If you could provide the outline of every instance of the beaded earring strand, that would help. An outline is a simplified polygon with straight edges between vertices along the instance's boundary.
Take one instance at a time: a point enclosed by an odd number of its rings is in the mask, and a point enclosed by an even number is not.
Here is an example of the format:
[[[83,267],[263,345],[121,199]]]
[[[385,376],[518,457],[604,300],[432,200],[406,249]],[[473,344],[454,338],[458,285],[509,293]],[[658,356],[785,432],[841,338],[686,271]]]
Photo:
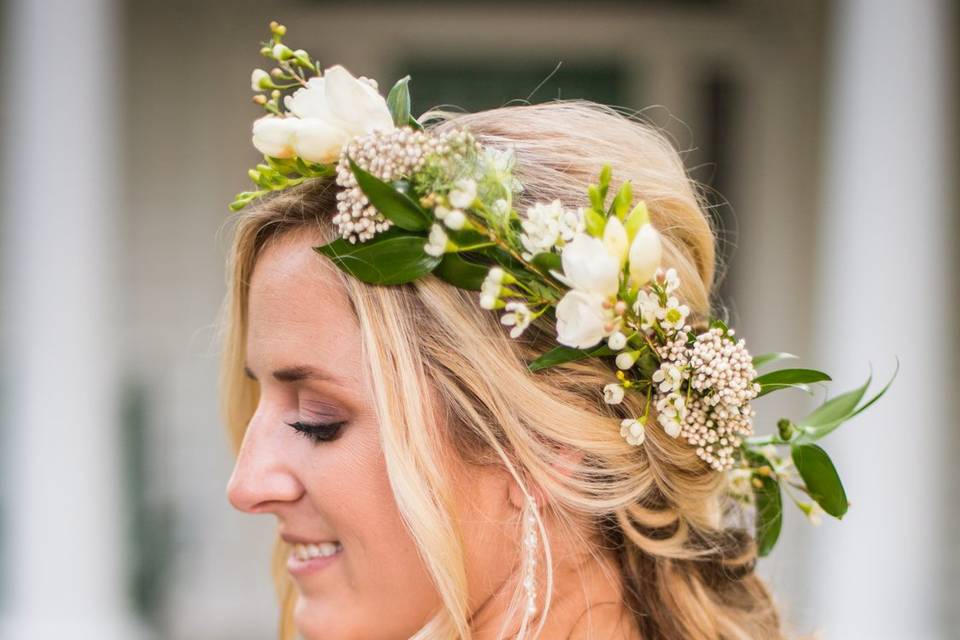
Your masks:
[[[537,521],[536,517],[537,505],[533,499],[529,499],[524,512],[524,530],[523,534],[524,556],[524,576],[523,581],[526,597],[526,610],[525,617],[535,615],[537,608],[536,596],[537,594],[536,573],[538,541],[537,530]]]

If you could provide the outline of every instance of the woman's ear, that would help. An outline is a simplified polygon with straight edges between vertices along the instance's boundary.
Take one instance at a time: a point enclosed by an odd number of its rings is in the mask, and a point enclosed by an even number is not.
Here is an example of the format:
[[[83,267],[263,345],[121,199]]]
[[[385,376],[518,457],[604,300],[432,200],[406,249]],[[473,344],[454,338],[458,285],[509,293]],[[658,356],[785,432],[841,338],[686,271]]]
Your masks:
[[[565,461],[562,466],[554,464],[554,468],[560,475],[569,476],[571,472],[571,467],[582,463],[582,452],[569,449],[562,451],[557,454]],[[514,508],[521,510],[526,507],[526,498],[521,487],[512,478],[508,485],[509,501]],[[544,490],[535,482],[531,478],[527,478],[527,488],[531,496],[539,507],[545,506],[547,500],[547,496]]]

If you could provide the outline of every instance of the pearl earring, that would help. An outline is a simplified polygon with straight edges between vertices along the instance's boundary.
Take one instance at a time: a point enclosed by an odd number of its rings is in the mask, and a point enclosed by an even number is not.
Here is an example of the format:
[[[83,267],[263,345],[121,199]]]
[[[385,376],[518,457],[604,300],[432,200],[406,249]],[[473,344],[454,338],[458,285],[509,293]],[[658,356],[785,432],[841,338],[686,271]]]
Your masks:
[[[537,525],[536,515],[537,507],[535,500],[529,499],[524,512],[523,542],[524,546],[524,573],[523,582],[527,602],[526,611],[527,615],[534,615],[537,609],[536,596],[536,573],[538,538],[536,529]]]

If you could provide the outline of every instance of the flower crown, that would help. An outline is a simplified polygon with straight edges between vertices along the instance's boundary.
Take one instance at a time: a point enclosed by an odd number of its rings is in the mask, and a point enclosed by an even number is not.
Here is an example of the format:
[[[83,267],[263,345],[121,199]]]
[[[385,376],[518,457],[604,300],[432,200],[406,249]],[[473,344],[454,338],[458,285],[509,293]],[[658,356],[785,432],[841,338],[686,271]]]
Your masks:
[[[314,249],[363,282],[382,285],[402,284],[432,274],[456,286],[478,292],[481,308],[499,311],[511,338],[518,338],[542,315],[551,320],[559,345],[528,364],[531,372],[591,357],[612,360],[610,383],[603,388],[603,401],[619,405],[627,393],[641,394],[643,413],[621,420],[619,432],[629,445],[641,446],[650,428],[687,442],[710,469],[729,474],[728,494],[756,507],[756,534],[760,555],[767,555],[775,543],[781,527],[783,492],[815,522],[822,511],[841,519],[849,505],[833,462],[816,442],[881,398],[893,381],[865,400],[871,377],[862,386],[828,400],[801,420],[780,419],[773,435],[754,436],[752,401],[774,391],[830,381],[828,374],[813,369],[781,368],[758,376],[757,370],[794,356],[782,352],[751,356],[742,340],[719,319],[693,323],[690,310],[677,296],[680,284],[676,270],[661,268],[662,242],[643,200],[635,201],[628,180],[611,194],[611,167],[605,166],[579,208],[569,209],[558,200],[536,203],[519,213],[513,203],[523,187],[513,175],[513,151],[483,147],[467,130],[430,133],[410,114],[409,75],[397,82],[384,100],[374,80],[354,77],[340,65],[324,69],[303,49],[292,50],[281,41],[287,28],[273,21],[270,40],[259,51],[276,65],[270,72],[254,69],[251,80],[255,101],[269,113],[253,123],[253,143],[265,159],[248,173],[258,189],[240,193],[230,207],[236,211],[269,192],[289,188],[309,179],[334,177],[338,188],[335,222],[342,238]]]

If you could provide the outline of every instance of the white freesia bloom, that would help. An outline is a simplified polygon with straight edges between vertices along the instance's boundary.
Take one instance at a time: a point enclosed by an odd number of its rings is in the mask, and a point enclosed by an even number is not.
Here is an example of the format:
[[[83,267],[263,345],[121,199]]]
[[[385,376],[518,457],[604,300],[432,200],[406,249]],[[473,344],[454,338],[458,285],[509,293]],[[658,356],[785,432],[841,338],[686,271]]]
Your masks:
[[[296,155],[308,161],[327,164],[337,160],[343,147],[348,141],[350,137],[346,131],[323,120],[316,118],[298,120],[292,119],[296,124],[293,145]]]
[[[606,385],[603,390],[604,398],[605,403],[613,405],[618,404],[622,401],[625,395],[625,391],[622,385],[614,383]]]
[[[293,141],[295,131],[299,122],[296,118],[286,118],[268,115],[254,121],[252,131],[252,142],[256,149],[265,155],[282,159],[289,158],[294,155]]]
[[[629,267],[631,283],[634,287],[641,287],[649,281],[655,274],[661,260],[662,250],[660,235],[652,225],[648,223],[640,227],[635,236],[629,250]]]
[[[326,70],[322,76],[310,78],[305,86],[285,98],[284,103],[287,109],[294,117],[291,121],[297,123],[292,144],[298,155],[309,161],[327,163],[337,158],[344,144],[351,138],[370,133],[375,130],[392,130],[394,126],[391,114],[385,100],[369,82],[356,78],[339,64]]]
[[[615,216],[611,216],[606,222],[604,229],[603,240],[608,252],[618,259],[619,267],[623,268],[628,256],[628,246],[629,242],[627,232],[620,219]]]
[[[645,431],[642,417],[641,419],[628,418],[621,421],[621,426],[620,433],[631,446],[640,446],[645,440]]]
[[[368,83],[356,78],[340,64],[327,69],[321,77],[310,78],[308,86],[297,90],[294,94],[285,99],[286,107],[300,118],[320,118],[344,129],[353,137],[370,133],[375,129],[391,130],[395,127],[385,99]]]
[[[605,326],[613,320],[613,311],[603,308],[604,296],[574,289],[565,294],[556,307],[558,342],[563,345],[582,349],[592,347],[602,340],[609,333]]]
[[[618,293],[620,269],[618,257],[610,254],[602,240],[583,233],[576,235],[570,243],[564,246],[561,256],[561,261],[563,268],[563,279],[571,288],[584,292],[598,294],[603,297],[612,296]]]

